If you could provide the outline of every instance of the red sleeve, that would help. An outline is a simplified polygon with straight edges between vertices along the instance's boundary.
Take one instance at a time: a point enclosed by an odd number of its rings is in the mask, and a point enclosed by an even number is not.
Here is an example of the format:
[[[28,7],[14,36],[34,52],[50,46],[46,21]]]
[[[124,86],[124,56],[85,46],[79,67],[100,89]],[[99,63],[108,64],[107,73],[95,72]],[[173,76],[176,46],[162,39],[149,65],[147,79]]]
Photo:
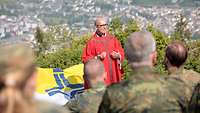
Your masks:
[[[122,63],[124,59],[124,51],[120,43],[117,39],[118,38],[114,38],[115,40],[115,48],[116,50],[115,51],[119,52],[121,57],[120,60]]]
[[[82,59],[83,64],[84,63],[89,59],[91,59],[95,57],[96,56],[94,43],[93,42],[95,41],[89,40],[91,41],[87,41],[89,42],[87,43],[85,48],[83,50]]]

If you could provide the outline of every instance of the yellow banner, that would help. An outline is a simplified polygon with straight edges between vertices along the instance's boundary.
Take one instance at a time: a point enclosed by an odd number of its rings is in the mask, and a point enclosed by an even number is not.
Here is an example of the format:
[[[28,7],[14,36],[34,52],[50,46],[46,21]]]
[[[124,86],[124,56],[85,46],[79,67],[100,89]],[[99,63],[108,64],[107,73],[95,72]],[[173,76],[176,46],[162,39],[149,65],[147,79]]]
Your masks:
[[[83,86],[83,64],[79,64],[63,70],[59,68],[37,68],[38,74],[36,81],[36,93],[42,95],[40,94],[44,95],[48,94],[48,96],[52,98],[54,95],[61,94],[67,99],[70,99],[74,97],[75,95],[75,94],[83,92],[84,87]]]

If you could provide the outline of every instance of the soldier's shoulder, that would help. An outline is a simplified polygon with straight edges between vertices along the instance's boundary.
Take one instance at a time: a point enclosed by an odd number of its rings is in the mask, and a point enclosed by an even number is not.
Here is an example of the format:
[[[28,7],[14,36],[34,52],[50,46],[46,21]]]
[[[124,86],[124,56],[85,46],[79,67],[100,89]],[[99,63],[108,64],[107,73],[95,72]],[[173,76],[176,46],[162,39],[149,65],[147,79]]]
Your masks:
[[[96,113],[98,111],[98,107],[102,99],[103,93],[102,94],[98,93],[97,92],[90,89],[87,90],[83,93],[79,95],[77,99],[72,101],[72,100],[67,103],[66,105],[70,110],[70,111],[74,112],[89,113],[89,112]]]
[[[79,98],[90,98],[98,96],[102,96],[104,93],[106,89],[105,87],[101,87],[103,88],[89,89],[85,90],[84,92],[79,95]]]
[[[184,73],[182,73],[189,76],[200,77],[200,73],[197,72],[193,70],[188,70],[184,69]]]
[[[191,70],[184,70],[183,76],[185,80],[187,83],[193,85],[191,86],[195,86],[199,81],[200,83],[200,74],[198,72]]]
[[[173,94],[177,97],[182,97],[183,99],[183,97],[187,99],[188,101],[189,99],[190,98],[192,93],[192,89],[185,81],[178,77],[168,77],[166,80],[166,84],[165,84],[167,89]],[[175,86],[177,87],[174,87]]]
[[[106,93],[111,97],[118,98],[119,95],[126,95],[131,97],[129,98],[134,97],[134,95],[130,96],[129,94],[141,94],[145,93],[147,94],[151,92],[151,93],[155,94],[159,94],[161,92],[166,92],[164,91],[168,89],[165,89],[165,84],[163,83],[165,83],[163,79],[161,80],[155,79],[151,79],[153,80],[143,81],[142,80],[138,82],[139,81],[134,81],[126,80],[122,82],[119,84],[114,84],[110,86],[107,88],[107,92]]]
[[[102,92],[98,92],[89,90],[85,92],[80,95],[78,99],[80,105],[81,104],[84,105],[82,104],[88,105],[93,103],[94,104],[93,102],[96,101],[102,100],[101,99],[104,93],[102,90]]]
[[[178,89],[182,88],[187,87],[185,88],[190,87],[188,85],[182,78],[174,76],[168,76],[170,77],[166,77],[165,81],[165,85],[169,88],[167,89],[177,89],[180,88]],[[178,86],[179,87],[174,87],[174,86]]]
[[[113,84],[107,87],[105,92],[104,96],[106,96],[106,98],[111,98],[109,99],[113,100],[119,99],[120,94],[122,97],[122,95],[126,95],[128,93],[125,93],[129,90],[127,80],[123,81],[122,82]]]
[[[68,109],[69,108],[66,108],[59,106],[55,104],[42,101],[37,101],[36,104],[37,108],[40,113],[70,113]]]
[[[128,80],[124,80],[118,83],[115,83],[111,85],[106,88],[107,91],[119,91],[125,89],[129,86],[129,81]]]

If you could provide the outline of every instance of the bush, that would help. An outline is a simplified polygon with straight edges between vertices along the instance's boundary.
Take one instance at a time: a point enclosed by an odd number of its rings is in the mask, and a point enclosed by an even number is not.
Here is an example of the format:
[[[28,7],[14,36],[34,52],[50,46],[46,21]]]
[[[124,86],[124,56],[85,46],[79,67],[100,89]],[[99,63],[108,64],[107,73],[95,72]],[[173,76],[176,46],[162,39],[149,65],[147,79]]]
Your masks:
[[[189,49],[189,53],[187,61],[185,67],[187,69],[191,69],[200,73],[200,64],[199,66],[200,62],[200,58],[199,60],[200,56],[200,40],[193,40],[187,43]]]
[[[88,39],[89,39],[90,35],[86,35],[79,38],[74,38],[71,42],[70,47],[66,48],[62,48],[53,53],[41,54],[37,56],[36,62],[40,67],[45,68],[53,68],[57,67],[64,69],[77,64],[81,63],[81,57],[83,48]]]
[[[151,25],[149,25],[147,29],[149,31],[152,33],[156,41],[156,45],[157,57],[157,63],[156,61],[155,71],[162,74],[166,72],[163,64],[165,53],[165,49],[169,42],[170,42],[170,38],[167,37],[167,35],[161,32],[155,28]]]

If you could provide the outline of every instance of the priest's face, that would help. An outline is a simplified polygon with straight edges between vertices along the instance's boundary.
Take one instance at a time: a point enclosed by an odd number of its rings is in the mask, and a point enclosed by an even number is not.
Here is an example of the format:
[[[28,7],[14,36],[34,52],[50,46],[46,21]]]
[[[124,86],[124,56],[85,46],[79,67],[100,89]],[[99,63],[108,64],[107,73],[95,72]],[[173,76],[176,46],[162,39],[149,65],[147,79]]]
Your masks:
[[[108,30],[107,25],[108,25],[104,19],[97,19],[96,22],[96,27],[98,31],[102,33],[106,33]]]

